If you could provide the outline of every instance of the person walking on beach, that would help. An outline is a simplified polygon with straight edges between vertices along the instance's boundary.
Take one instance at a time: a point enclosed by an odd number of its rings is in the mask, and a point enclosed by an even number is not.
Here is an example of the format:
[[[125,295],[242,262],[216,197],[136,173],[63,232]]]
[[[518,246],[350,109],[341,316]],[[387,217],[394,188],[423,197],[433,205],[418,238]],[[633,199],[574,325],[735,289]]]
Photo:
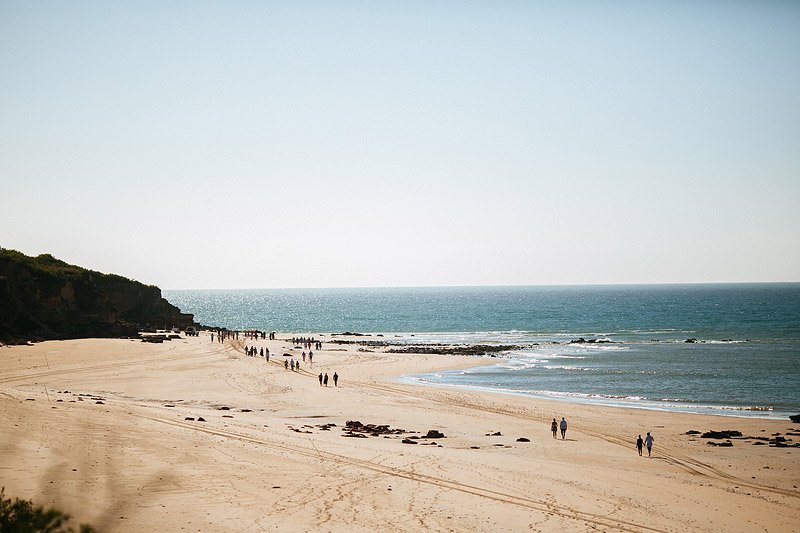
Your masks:
[[[565,439],[565,435],[567,428],[567,423],[564,417],[562,417],[560,424],[560,428],[562,439],[563,440]]]
[[[339,377],[337,373],[335,372],[334,371],[333,377],[334,385],[337,386],[338,386],[338,381]]]
[[[323,382],[325,387],[329,386],[328,385],[328,375],[326,372],[324,375]]]
[[[636,446],[639,456],[641,457],[643,453],[643,440],[641,435],[639,435],[636,441]]]
[[[321,387],[323,384],[323,375],[321,372],[318,377],[319,379],[319,383]]]
[[[551,429],[552,433],[554,439],[557,439],[558,424],[555,418],[552,421],[551,425]]]
[[[647,448],[648,452],[648,457],[651,457],[651,452],[654,440],[650,433],[648,431],[647,433],[644,442]]]

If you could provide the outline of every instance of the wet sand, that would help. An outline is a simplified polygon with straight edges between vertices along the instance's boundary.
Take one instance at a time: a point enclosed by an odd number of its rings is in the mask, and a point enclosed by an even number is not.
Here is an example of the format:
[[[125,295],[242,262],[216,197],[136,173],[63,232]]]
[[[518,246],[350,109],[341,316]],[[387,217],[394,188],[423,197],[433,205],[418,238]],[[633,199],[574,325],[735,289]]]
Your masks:
[[[732,439],[733,447],[710,446],[707,439],[686,435],[687,430],[740,430],[745,437],[769,438],[779,432],[792,444],[800,441],[800,425],[787,421],[720,417],[593,406],[504,395],[395,383],[396,376],[495,362],[477,357],[394,354],[326,344],[300,372],[284,371],[282,353],[301,354],[281,333],[276,341],[212,343],[206,335],[154,344],[130,340],[49,341],[32,346],[0,347],[0,483],[8,495],[58,507],[104,531],[589,531],[800,531],[800,448],[777,448],[757,439]],[[652,459],[637,456],[634,439],[650,430],[656,439]],[[390,427],[374,436],[345,430],[347,421]],[[565,440],[551,438],[550,420],[564,416],[570,424]],[[243,355],[243,345],[269,346],[271,361]],[[339,373],[339,386],[320,387],[318,372]],[[442,432],[445,438],[422,438],[430,429]]]

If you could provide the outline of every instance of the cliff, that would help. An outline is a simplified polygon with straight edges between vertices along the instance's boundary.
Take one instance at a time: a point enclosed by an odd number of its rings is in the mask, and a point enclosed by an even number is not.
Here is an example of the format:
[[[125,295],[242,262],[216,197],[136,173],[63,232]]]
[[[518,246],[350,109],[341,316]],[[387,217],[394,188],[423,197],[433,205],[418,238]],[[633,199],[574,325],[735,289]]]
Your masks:
[[[164,299],[159,288],[111,274],[105,274],[65,263],[47,254],[32,258],[16,251],[0,248],[0,342],[10,343],[31,340],[69,339],[75,338],[135,336],[139,330],[177,326],[182,328],[194,324],[193,315],[184,313]]]

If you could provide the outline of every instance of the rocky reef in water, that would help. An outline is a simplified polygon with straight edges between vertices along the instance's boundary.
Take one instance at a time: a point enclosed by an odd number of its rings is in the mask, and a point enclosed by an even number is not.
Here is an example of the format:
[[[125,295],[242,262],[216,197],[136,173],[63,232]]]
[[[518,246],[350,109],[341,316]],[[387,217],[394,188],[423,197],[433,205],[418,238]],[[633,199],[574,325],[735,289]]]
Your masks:
[[[195,325],[193,315],[184,313],[164,299],[159,288],[112,274],[105,274],[66,263],[48,254],[31,257],[16,251],[0,248],[0,343],[18,343],[30,341],[102,337],[122,337],[135,336],[141,330],[176,327],[183,328]]]

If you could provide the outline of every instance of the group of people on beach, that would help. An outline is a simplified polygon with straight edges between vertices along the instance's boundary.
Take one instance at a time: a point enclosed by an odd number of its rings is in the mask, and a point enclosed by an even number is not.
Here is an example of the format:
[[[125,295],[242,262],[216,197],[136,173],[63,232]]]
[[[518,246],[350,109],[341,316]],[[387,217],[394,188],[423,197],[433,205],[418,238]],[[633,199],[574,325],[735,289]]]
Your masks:
[[[294,337],[291,339],[293,344],[298,345],[302,345],[305,350],[311,350],[313,344],[313,349],[320,350],[322,349],[322,342],[317,340],[313,337],[309,338],[303,337]]]
[[[216,335],[214,331],[211,332],[211,340],[212,344],[215,340],[219,343],[223,343],[227,339],[231,339],[238,340],[239,331],[221,330],[216,330]]]
[[[247,356],[256,357],[256,356],[265,357],[266,361],[269,362],[270,354],[269,349],[261,346],[260,351],[257,347],[253,346],[247,347],[249,346],[245,345],[245,353]]]
[[[328,385],[329,378],[327,373],[320,373],[318,377],[320,385],[320,386],[324,386],[327,387]],[[338,386],[338,381],[339,377],[337,373],[335,372],[334,371],[333,378],[334,386]]]
[[[318,350],[322,350],[322,342],[314,338],[298,337],[293,337],[291,340],[293,344],[301,344],[304,349],[301,355],[304,365],[307,360],[313,368],[313,355],[312,347]],[[228,339],[238,340],[240,331],[221,330],[211,331],[211,342],[217,341],[221,343]],[[270,358],[270,352],[268,348],[244,345],[244,351],[247,356],[254,357],[263,357],[268,363]],[[264,339],[275,340],[276,336],[275,332],[268,333],[255,330],[251,330],[242,332],[244,339]],[[292,357],[288,359],[284,359],[284,369],[299,372],[301,368],[301,362]],[[321,373],[318,375],[320,386],[328,387],[329,377],[327,373]],[[338,387],[339,375],[335,371],[332,377],[335,388]]]
[[[651,457],[653,442],[654,444],[654,439],[648,431],[644,440],[640,433],[636,441],[636,446],[639,456],[643,456],[643,446],[646,446],[648,453],[648,457]],[[560,429],[562,441],[564,440],[568,425],[564,417],[562,417],[561,421],[557,422],[556,418],[553,418],[551,425],[552,434],[554,439],[557,439],[557,434]]]
[[[239,340],[239,331],[223,329],[211,330],[211,342],[223,343],[227,339]],[[276,340],[276,332],[268,332],[257,330],[247,330],[241,332],[245,339],[263,340],[269,338],[269,340]]]

